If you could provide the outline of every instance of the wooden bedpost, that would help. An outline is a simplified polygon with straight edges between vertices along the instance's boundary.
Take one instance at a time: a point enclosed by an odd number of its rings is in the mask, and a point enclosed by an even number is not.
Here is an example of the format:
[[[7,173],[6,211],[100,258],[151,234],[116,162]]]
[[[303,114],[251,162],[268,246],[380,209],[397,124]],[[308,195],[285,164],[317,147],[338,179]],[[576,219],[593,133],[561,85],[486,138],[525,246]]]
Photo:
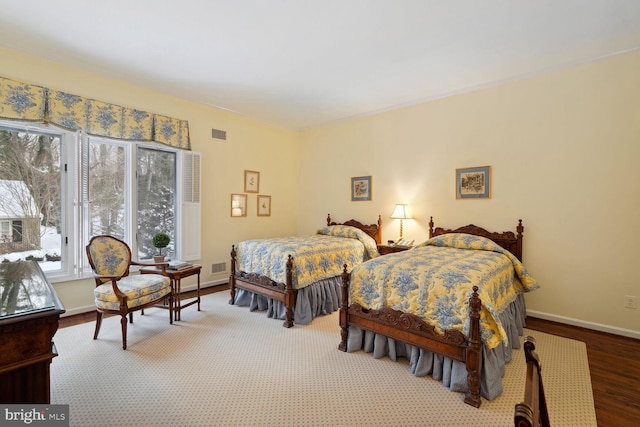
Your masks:
[[[229,280],[230,292],[230,297],[229,304],[232,305],[235,303],[235,285],[236,263],[236,254],[235,245],[232,245],[231,255],[230,272]]]
[[[526,427],[550,427],[548,411],[541,375],[542,366],[538,356],[535,350],[535,340],[532,336],[527,336],[523,345],[525,354],[525,358],[527,367],[526,371],[524,401],[515,405],[514,420],[514,425]]]
[[[348,326],[348,313],[349,297],[348,293],[349,288],[350,276],[347,270],[347,264],[344,264],[343,271],[341,275],[342,279],[341,295],[341,299],[342,299],[339,311],[339,320],[341,331],[341,341],[338,348],[345,353],[347,350]]]
[[[429,238],[432,238],[433,236],[433,229],[434,225],[433,218],[431,215],[429,225]]]
[[[517,233],[517,240],[516,244],[517,248],[516,249],[517,253],[516,256],[521,262],[522,260],[522,250],[523,232],[524,228],[522,224],[522,219],[519,219],[519,222],[517,228],[516,227]]]
[[[329,213],[327,216],[327,226],[330,226],[331,224],[331,218]]]
[[[284,297],[284,301],[286,312],[286,319],[282,326],[290,329],[293,325],[293,307],[295,303],[295,294],[292,283],[293,257],[289,253],[288,258],[286,265],[286,288]]]
[[[481,403],[479,390],[480,386],[480,374],[482,363],[482,358],[479,333],[480,327],[480,316],[481,302],[479,298],[477,286],[473,286],[473,293],[469,300],[470,308],[470,318],[469,337],[466,352],[466,356],[467,380],[468,390],[465,397],[464,402],[478,408]]]

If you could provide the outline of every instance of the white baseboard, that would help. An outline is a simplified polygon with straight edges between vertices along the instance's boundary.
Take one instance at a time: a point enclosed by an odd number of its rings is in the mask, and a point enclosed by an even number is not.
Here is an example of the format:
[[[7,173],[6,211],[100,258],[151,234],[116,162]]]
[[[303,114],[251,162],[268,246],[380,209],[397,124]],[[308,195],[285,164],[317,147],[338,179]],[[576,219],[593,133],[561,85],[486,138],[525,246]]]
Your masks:
[[[229,282],[229,278],[224,278],[226,279],[221,279],[210,281],[205,283],[201,283],[201,289],[218,285],[225,284]],[[195,291],[197,288],[197,284],[190,284],[192,285],[185,286],[181,286],[181,292]]]
[[[85,313],[90,312],[95,310],[95,305],[91,305],[89,306],[77,307],[73,309],[69,310],[66,310],[60,317],[62,318]]]
[[[66,317],[85,313],[90,312],[95,310],[95,305],[88,305],[90,306],[77,307],[73,309],[67,311],[60,317]],[[228,283],[228,279],[226,278],[203,283],[201,283],[201,289],[222,284]],[[184,286],[181,287],[181,292],[185,292],[195,290],[197,289],[197,283],[192,285]]]
[[[636,331],[597,323],[589,322],[567,317],[529,310],[527,310],[527,316],[533,317],[556,322],[580,327],[622,336],[638,339],[640,339],[640,331]]]

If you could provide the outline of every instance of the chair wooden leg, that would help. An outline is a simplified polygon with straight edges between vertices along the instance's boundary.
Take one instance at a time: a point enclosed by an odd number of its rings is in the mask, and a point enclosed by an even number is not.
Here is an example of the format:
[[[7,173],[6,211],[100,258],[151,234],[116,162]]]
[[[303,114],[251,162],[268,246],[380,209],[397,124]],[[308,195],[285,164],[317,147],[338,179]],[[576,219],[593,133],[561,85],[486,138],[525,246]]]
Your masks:
[[[169,295],[169,310],[170,324],[173,324],[174,310],[174,296],[172,291]]]
[[[130,312],[129,315],[129,323],[133,323],[133,312]]]
[[[101,326],[103,315],[103,313],[99,311],[96,311],[97,316],[96,317],[96,323],[94,335],[93,340],[97,339]]]
[[[123,350],[126,350],[127,344],[127,320],[126,315],[122,315],[121,320],[122,337],[123,345]]]

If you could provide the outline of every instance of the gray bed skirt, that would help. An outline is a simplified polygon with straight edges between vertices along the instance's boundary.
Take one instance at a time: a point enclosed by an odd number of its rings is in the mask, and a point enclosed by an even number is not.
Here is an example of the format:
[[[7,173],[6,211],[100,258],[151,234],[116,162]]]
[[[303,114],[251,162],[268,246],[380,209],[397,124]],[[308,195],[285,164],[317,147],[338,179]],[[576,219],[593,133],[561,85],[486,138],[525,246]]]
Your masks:
[[[293,318],[295,324],[308,324],[317,316],[323,315],[334,312],[340,308],[341,298],[341,276],[336,277],[320,281],[304,288],[298,290],[294,308],[294,313]],[[243,289],[236,288],[235,304],[241,306],[248,306],[251,311],[266,311],[268,317],[278,319],[286,319],[286,312],[284,303]]]
[[[381,358],[387,356],[394,361],[400,357],[404,357],[410,361],[410,371],[416,376],[423,376],[430,375],[436,380],[440,381],[452,391],[461,392],[468,392],[466,366],[464,364],[388,337],[363,330],[359,328],[350,326],[347,345],[347,352],[363,351],[373,353],[373,358]],[[489,349],[482,345],[482,352],[483,356],[481,374],[480,393],[485,399],[492,400],[502,393],[502,378],[505,372],[505,364],[512,360],[512,349],[520,348],[520,337],[525,326],[526,312],[523,293],[516,298],[499,317],[509,338],[509,345],[499,346],[493,349]]]

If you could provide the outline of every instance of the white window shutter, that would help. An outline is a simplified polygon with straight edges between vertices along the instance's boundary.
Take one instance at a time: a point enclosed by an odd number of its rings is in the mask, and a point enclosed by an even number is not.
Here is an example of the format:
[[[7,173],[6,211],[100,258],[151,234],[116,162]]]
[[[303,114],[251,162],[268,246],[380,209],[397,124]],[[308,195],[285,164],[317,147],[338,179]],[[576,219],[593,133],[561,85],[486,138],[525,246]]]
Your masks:
[[[201,153],[184,151],[182,154],[182,210],[181,233],[181,259],[186,261],[193,260],[199,260],[201,257]]]

